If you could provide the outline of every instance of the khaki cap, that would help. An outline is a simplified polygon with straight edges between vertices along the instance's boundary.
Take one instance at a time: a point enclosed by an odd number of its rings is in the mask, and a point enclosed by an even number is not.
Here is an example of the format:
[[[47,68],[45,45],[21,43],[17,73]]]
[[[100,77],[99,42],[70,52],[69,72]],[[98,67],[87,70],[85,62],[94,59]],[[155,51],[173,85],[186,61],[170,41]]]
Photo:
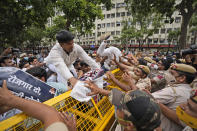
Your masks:
[[[155,63],[156,65],[156,61],[152,60],[150,57],[144,57],[144,60],[148,61],[146,62]]]
[[[196,69],[192,66],[185,64],[173,64],[170,68],[174,70],[181,71],[186,73],[195,74],[196,73]]]
[[[141,69],[148,75],[150,72],[150,70],[148,66],[140,65],[136,66]]]

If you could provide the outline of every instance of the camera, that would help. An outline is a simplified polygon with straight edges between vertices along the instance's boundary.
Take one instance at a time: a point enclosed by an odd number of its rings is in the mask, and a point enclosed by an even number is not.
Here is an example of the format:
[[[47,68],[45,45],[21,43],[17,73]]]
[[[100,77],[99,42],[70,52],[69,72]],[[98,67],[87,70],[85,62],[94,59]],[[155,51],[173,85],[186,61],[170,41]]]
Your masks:
[[[182,50],[181,51],[182,56],[189,54],[196,54],[197,52],[196,48],[197,50],[197,45],[191,45],[190,48]]]

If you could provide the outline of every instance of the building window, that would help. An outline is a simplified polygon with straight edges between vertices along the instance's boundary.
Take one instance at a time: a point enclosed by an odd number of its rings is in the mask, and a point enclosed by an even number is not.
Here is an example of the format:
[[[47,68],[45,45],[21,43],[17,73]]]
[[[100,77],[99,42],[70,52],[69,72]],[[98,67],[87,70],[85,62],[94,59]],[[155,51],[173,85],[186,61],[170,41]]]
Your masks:
[[[154,44],[158,43],[158,38],[154,38],[153,42],[154,40]]]
[[[117,3],[116,5],[116,9],[117,8],[125,7],[126,5],[126,3]]]
[[[178,28],[174,28],[174,31],[178,31],[180,29]]]
[[[176,23],[180,23],[181,21],[181,17],[176,17],[175,20]]]
[[[131,40],[131,44],[135,44],[135,40]]]
[[[112,15],[111,13],[111,18],[115,18],[115,13],[113,13]]]
[[[155,34],[159,34],[159,29],[156,29],[154,33]]]
[[[168,28],[167,31],[167,33],[170,33],[172,30],[172,28]]]
[[[107,23],[107,27],[110,27],[110,23]]]
[[[120,17],[120,13],[116,13],[116,17]]]
[[[105,34],[105,32],[102,32],[102,34]]]
[[[116,31],[116,35],[120,35],[120,31]]]
[[[101,35],[101,31],[100,33],[99,31],[97,36],[100,36]]]
[[[105,23],[103,23],[102,26],[102,28],[105,28]]]
[[[148,43],[151,44],[152,43],[152,39],[148,39]]]
[[[127,12],[127,16],[130,16],[132,14],[129,12]]]
[[[121,24],[120,22],[116,22],[116,26],[118,27],[122,25]]]
[[[112,30],[111,35],[115,35],[115,31],[113,31]]]
[[[95,33],[93,33],[92,35],[94,38],[95,34]]]
[[[111,40],[111,43],[114,44],[114,40]]]
[[[125,16],[125,12],[121,12],[121,16]]]
[[[115,8],[115,4],[112,4],[112,9]]]
[[[160,34],[165,34],[166,29],[161,29]]]
[[[101,9],[104,10],[105,10],[105,6],[101,6]]]
[[[110,18],[110,14],[107,14],[107,18]]]
[[[113,23],[115,22],[111,23],[111,27],[115,27],[115,23]]]
[[[97,27],[97,29],[100,29],[101,28],[101,24],[98,24]]]
[[[161,38],[160,41],[160,43],[164,43],[165,41],[165,39]]]
[[[105,20],[106,17],[106,16],[107,15],[103,14]]]

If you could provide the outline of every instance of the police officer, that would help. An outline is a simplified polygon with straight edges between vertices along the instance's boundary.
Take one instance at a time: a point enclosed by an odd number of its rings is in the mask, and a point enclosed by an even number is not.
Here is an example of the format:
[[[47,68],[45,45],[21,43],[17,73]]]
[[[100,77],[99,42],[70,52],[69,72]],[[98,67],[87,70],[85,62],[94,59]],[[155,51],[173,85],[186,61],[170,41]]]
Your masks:
[[[183,64],[173,64],[170,68],[170,73],[174,76],[175,80],[175,82],[174,84],[170,84],[162,90],[152,93],[153,97],[161,103],[165,105],[171,109],[173,110],[177,109],[175,108],[182,103],[186,102],[190,97],[190,93],[192,89],[190,85],[190,83],[194,80],[196,72],[196,69],[193,67],[189,65]],[[181,130],[182,127],[176,124],[168,119],[164,116],[162,114],[161,121],[161,127],[163,131],[177,131]]]

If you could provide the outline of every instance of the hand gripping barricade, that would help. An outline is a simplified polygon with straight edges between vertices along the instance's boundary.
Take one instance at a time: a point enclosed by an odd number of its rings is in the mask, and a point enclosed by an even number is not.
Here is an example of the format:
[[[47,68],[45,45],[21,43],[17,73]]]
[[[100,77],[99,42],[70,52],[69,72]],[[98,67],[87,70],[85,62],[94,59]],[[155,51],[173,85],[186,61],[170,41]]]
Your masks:
[[[90,102],[80,102],[70,96],[71,91],[69,91],[62,94],[43,103],[53,107],[57,109],[56,110],[64,112],[65,111],[72,115],[74,114],[77,120],[77,130],[82,131],[95,130],[93,131],[103,130],[107,130],[110,128],[114,121],[114,106],[109,102],[108,97],[99,95],[99,101],[95,103],[95,101],[92,97]],[[29,131],[42,130],[44,126],[41,122],[30,117],[29,117],[23,113],[14,116],[5,120],[0,122],[0,131],[2,130],[11,131]],[[116,69],[111,72],[114,74],[117,79],[124,83],[121,78],[123,73],[118,69]],[[110,84],[107,87],[108,89],[117,88],[121,90],[113,81],[109,80],[106,81]]]
[[[77,120],[77,130],[82,131],[95,130],[95,131],[99,130],[103,130],[107,128],[111,128],[107,125],[112,122],[113,122],[114,116],[114,108],[106,96],[98,96],[100,97],[100,101],[96,104],[94,100],[92,98],[90,103],[83,103],[78,101],[71,97],[70,96],[71,91],[69,91],[62,94],[43,103],[55,108],[59,111],[65,111],[72,115],[74,114]],[[16,115],[12,117],[0,122],[0,130],[13,131],[36,131],[42,129],[43,129],[44,125],[39,121],[27,116],[23,113]]]
[[[127,83],[123,81],[122,77],[123,73],[119,68],[118,68],[114,70],[110,73],[114,74],[115,78],[117,79],[122,83],[127,84]],[[107,81],[109,85],[108,86],[107,85],[108,89],[116,88],[122,91],[125,91],[123,90],[116,85],[112,80],[108,80],[107,78],[106,82]]]

